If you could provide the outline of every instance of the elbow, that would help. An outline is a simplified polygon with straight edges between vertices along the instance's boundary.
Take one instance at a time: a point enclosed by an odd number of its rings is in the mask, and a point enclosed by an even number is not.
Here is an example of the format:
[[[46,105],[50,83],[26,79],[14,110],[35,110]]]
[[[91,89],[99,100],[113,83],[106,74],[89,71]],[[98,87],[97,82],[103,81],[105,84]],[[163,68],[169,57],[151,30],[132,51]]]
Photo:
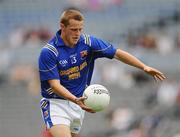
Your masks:
[[[123,56],[123,51],[119,49],[117,49],[115,53],[114,58],[118,60],[122,60],[121,59]]]
[[[50,86],[53,90],[56,90],[57,88],[58,83],[59,85],[59,80],[48,80],[48,82]]]

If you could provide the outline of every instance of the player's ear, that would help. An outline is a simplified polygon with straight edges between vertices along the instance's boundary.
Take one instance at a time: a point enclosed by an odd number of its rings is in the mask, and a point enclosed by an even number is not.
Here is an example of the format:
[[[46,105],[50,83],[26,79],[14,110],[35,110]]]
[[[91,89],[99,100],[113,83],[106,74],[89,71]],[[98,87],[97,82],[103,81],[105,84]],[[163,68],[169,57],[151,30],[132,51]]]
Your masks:
[[[60,23],[60,27],[62,31],[65,27],[66,26],[62,23]]]

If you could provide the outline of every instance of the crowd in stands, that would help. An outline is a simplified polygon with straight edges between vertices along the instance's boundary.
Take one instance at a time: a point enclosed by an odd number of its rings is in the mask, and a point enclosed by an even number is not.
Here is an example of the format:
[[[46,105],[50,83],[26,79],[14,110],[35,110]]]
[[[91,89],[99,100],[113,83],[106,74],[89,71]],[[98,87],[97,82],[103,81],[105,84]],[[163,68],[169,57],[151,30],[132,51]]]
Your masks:
[[[180,22],[180,13],[179,11],[175,11],[170,17],[163,18],[159,17],[156,21],[150,22],[147,24],[145,24],[140,28],[134,30],[130,30],[127,35],[127,41],[128,45],[134,48],[138,47],[156,51],[164,55],[171,53],[180,48],[179,42],[180,40],[180,30],[178,26],[179,26]]]

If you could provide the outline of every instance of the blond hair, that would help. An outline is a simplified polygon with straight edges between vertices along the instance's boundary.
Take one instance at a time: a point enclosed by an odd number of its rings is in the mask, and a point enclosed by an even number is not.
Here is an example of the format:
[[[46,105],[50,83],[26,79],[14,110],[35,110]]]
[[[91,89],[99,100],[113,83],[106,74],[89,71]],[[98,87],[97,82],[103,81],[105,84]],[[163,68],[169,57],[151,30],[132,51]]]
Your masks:
[[[60,18],[60,23],[64,24],[65,26],[69,25],[69,20],[72,19],[79,21],[83,21],[84,19],[84,18],[83,14],[79,11],[75,9],[68,9],[66,10],[62,13],[62,14]]]

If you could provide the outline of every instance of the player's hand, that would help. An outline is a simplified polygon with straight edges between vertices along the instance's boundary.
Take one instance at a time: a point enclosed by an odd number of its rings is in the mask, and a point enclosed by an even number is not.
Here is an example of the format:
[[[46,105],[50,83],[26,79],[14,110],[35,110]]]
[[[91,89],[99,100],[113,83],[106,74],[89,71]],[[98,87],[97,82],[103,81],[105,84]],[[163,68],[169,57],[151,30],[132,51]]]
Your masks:
[[[77,105],[78,105],[84,110],[91,113],[95,113],[95,111],[88,107],[84,104],[84,100],[88,98],[85,97],[79,97],[78,99],[77,97],[75,101]]]
[[[150,75],[153,76],[156,81],[160,81],[158,80],[162,81],[167,78],[165,76],[163,73],[158,70],[148,66],[145,66],[144,69],[145,72]]]

